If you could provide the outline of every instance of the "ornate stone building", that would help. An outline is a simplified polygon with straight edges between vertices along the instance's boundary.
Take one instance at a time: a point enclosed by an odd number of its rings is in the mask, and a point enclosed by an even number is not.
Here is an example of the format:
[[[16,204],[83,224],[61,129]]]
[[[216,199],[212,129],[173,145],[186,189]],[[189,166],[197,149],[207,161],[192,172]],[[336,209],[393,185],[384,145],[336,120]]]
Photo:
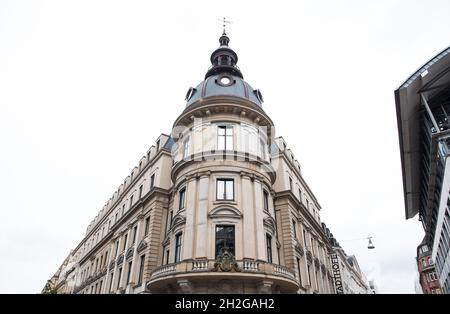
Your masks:
[[[211,65],[203,81],[197,87],[188,89],[185,109],[175,121],[171,135],[162,134],[112,196],[88,227],[86,234],[51,280],[51,284],[64,293],[334,293],[329,255],[333,250],[320,222],[320,205],[302,176],[300,165],[282,137],[275,137],[274,124],[262,107],[263,100],[261,92],[252,88],[245,80],[237,64],[238,56],[228,45],[229,39],[225,32],[220,38],[220,47],[211,54]]]

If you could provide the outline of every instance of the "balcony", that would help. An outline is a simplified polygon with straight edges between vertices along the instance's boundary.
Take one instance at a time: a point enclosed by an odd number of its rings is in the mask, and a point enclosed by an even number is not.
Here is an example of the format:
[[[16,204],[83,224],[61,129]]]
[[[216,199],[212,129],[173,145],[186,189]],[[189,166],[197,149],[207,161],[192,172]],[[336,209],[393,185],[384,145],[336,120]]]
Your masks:
[[[160,266],[153,271],[147,284],[148,290],[160,293],[166,291],[166,287],[177,286],[180,281],[188,281],[191,283],[200,283],[204,284],[209,281],[219,281],[224,279],[228,279],[234,281],[244,281],[250,284],[260,282],[263,280],[269,281],[280,288],[281,293],[295,293],[299,286],[295,275],[291,270],[284,266],[276,264],[268,263],[264,261],[247,259],[234,261],[231,266],[227,264],[228,268],[219,266],[216,260],[204,259],[187,260],[176,263]]]

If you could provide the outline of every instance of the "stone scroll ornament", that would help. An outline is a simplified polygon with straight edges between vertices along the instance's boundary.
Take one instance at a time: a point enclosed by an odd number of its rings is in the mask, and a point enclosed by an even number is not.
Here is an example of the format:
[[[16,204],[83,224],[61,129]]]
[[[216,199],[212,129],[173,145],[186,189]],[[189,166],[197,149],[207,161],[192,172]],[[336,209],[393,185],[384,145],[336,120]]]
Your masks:
[[[228,247],[222,247],[221,250],[220,254],[217,258],[213,268],[212,271],[234,272],[240,272],[241,270],[236,262],[235,258],[232,253],[228,252]]]

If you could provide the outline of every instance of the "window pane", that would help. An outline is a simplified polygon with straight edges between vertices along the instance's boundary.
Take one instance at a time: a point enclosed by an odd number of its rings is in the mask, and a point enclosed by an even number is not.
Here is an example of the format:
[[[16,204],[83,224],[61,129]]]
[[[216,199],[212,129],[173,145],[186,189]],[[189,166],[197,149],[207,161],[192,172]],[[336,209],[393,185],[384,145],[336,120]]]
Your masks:
[[[226,133],[227,135],[231,135],[232,137],[233,133],[233,127],[229,126],[227,126],[226,129]]]
[[[222,150],[225,149],[225,137],[220,135],[219,134],[218,141],[218,150]]]
[[[226,181],[226,199],[229,200],[233,200],[234,198],[234,182],[233,180],[230,180]]]
[[[216,226],[216,258],[221,252],[222,248],[226,247],[230,253],[234,255],[235,254],[234,231],[234,226]]]
[[[185,205],[185,189],[184,189],[180,191],[179,204],[179,210],[184,209]]]
[[[217,199],[222,200],[220,199],[224,199],[225,189],[225,182],[222,180],[218,180],[217,183]]]
[[[225,135],[226,131],[226,127],[224,126],[219,126],[218,129],[218,134],[221,135]]]
[[[230,150],[234,149],[233,148],[233,136],[226,136],[226,145],[225,149]]]

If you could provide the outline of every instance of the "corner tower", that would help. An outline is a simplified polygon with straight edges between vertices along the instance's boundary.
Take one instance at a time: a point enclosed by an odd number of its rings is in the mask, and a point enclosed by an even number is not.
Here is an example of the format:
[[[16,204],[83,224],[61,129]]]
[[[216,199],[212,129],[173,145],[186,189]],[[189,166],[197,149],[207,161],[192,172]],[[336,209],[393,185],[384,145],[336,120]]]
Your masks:
[[[194,88],[190,88],[186,95],[187,106],[174,123],[172,135],[174,142],[173,154],[174,162],[171,173],[173,185],[173,200],[169,210],[163,245],[163,260],[169,262],[154,271],[148,285],[150,292],[181,292],[218,293],[227,292],[250,293],[295,292],[299,289],[293,272],[281,264],[277,250],[279,245],[272,190],[277,175],[270,162],[270,148],[274,125],[262,108],[262,94],[245,82],[241,71],[237,66],[238,56],[228,45],[230,40],[225,31],[219,39],[220,45],[211,55],[211,63],[204,80]]]

